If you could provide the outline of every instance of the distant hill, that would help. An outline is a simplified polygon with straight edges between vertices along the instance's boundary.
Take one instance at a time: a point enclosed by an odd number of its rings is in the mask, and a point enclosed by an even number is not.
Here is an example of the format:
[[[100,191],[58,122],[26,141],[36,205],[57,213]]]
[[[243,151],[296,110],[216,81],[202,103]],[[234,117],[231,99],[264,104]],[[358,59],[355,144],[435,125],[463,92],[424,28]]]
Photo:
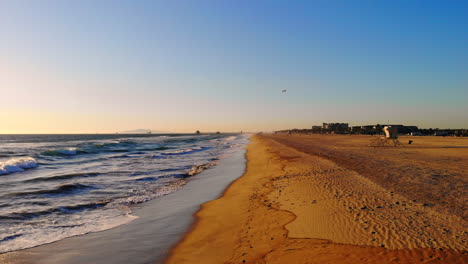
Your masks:
[[[134,129],[136,130],[132,130],[117,132],[120,134],[145,134],[152,133],[156,134],[161,133],[172,133],[168,131],[160,131],[148,129]]]

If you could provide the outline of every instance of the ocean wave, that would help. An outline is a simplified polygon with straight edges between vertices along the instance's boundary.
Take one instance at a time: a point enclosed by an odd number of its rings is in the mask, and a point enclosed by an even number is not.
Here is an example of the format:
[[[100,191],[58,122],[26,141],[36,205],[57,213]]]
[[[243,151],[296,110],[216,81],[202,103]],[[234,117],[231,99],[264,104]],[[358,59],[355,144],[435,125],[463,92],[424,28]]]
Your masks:
[[[20,158],[15,158],[2,162],[0,162],[0,175],[25,171],[23,170],[34,168],[38,166],[37,162],[34,158],[30,157],[24,157]]]
[[[194,147],[192,148],[191,148],[179,150],[168,152],[164,152],[160,154],[163,155],[170,156],[173,155],[183,155],[190,154],[196,152],[202,151],[212,148],[210,147]]]
[[[117,143],[123,144],[134,145],[138,143],[134,140],[130,139],[120,139],[116,141],[119,142]]]
[[[16,152],[12,151],[0,151],[0,157],[9,157],[13,155],[18,154]]]
[[[66,195],[75,194],[94,189],[98,189],[96,187],[88,185],[76,183],[74,184],[67,184],[59,186],[57,188],[45,190],[29,191],[25,192],[21,192],[6,194],[9,196],[17,196],[34,195],[38,195],[59,196]]]
[[[94,209],[106,206],[109,202],[107,201],[101,201],[103,202],[91,203],[82,204],[67,206],[63,206],[56,209],[60,211],[60,212],[69,213],[73,213],[80,212],[85,210]]]
[[[55,207],[44,209],[46,210],[34,211],[16,212],[4,215],[0,215],[0,220],[26,220],[35,218],[56,213],[65,213],[70,214],[80,212],[87,210],[99,208],[106,206],[110,202],[106,201],[101,201],[103,202],[89,203]]]
[[[122,154],[124,155],[118,155],[109,157],[109,158],[116,159],[130,158],[133,157],[126,154]]]
[[[101,148],[110,147],[121,146],[130,145],[134,145],[138,143],[129,139],[120,139],[122,140],[111,141],[113,142],[95,143],[94,142],[93,147]]]
[[[47,243],[67,237],[84,233],[100,231],[126,223],[134,219],[130,214],[134,204],[142,203],[179,190],[189,181],[189,177],[200,173],[214,165],[213,161],[229,151],[228,146],[238,143],[242,138],[229,137],[233,135],[213,136],[163,136],[159,139],[144,137],[133,138],[125,136],[99,136],[88,138],[88,136],[76,136],[77,141],[60,140],[45,144],[40,142],[4,148],[1,153],[10,156],[1,160],[30,156],[36,158],[38,168],[31,173],[2,177],[4,190],[0,198],[0,252],[30,247]],[[13,149],[15,153],[5,153]]]
[[[115,153],[119,153],[128,152],[131,150],[129,149],[110,149],[102,151],[104,152]]]
[[[187,176],[193,176],[200,173],[209,168],[219,163],[215,162],[210,162],[210,163],[195,165],[187,172]]]
[[[163,169],[159,169],[158,172],[170,172],[175,171],[184,170],[188,168],[190,168],[190,166],[184,166],[182,167],[169,168]]]
[[[61,157],[73,156],[83,154],[113,153],[139,152],[148,151],[159,151],[164,150],[171,149],[171,147],[161,146],[147,146],[137,147],[137,143],[127,140],[123,140],[118,142],[102,143],[82,144],[76,147],[71,147],[55,149],[47,150],[40,153],[43,158],[50,157],[63,156]]]
[[[144,178],[139,178],[133,180],[136,181],[149,182],[158,180],[158,177],[142,177]]]
[[[69,179],[78,178],[82,178],[95,177],[101,175],[101,173],[95,172],[90,172],[88,173],[75,173],[59,175],[47,177],[40,177],[27,180],[24,182],[33,182],[52,181],[65,180]]]
[[[206,139],[207,135],[202,135],[200,136],[180,136],[170,137],[164,140],[165,142],[169,143],[173,142],[182,143],[194,143]]]
[[[3,215],[0,215],[0,220],[5,220],[3,221],[11,220],[15,220],[19,221],[23,220],[27,220],[43,216],[48,215],[54,212],[54,210],[52,209],[45,209],[47,210],[33,211],[15,212]]]
[[[160,179],[177,178],[185,178],[189,175],[188,174],[183,172],[179,173],[159,174],[161,175],[151,176],[147,176],[155,174],[155,172],[138,172],[130,175],[130,176],[134,177],[136,177],[131,180],[134,181],[155,181]]]
[[[109,209],[104,211],[92,210],[87,210],[86,214],[77,213],[72,220],[65,213],[62,217],[58,216],[53,223],[48,222],[42,222],[38,226],[32,227],[22,222],[24,221],[18,221],[21,229],[15,230],[5,230],[4,234],[0,235],[0,253],[4,253],[10,251],[28,248],[60,240],[65,238],[109,229],[130,222],[138,217],[129,214],[118,209]]]
[[[146,190],[138,194],[127,197],[117,199],[106,205],[106,207],[118,207],[124,205],[130,205],[142,203],[152,200],[157,198],[174,192],[178,190],[183,187],[186,183],[186,181],[182,179],[178,179],[166,184],[165,186],[159,187],[153,190]]]
[[[127,140],[120,140],[122,141],[113,142],[101,143],[97,143],[82,145],[79,146],[78,154],[83,153],[93,154],[100,153],[105,152],[103,153],[122,152],[127,152],[131,151],[140,150],[141,149],[136,149],[137,143],[133,141]],[[158,150],[158,148],[150,148],[147,150]],[[147,149],[142,149],[145,150]]]
[[[0,239],[0,243],[3,242],[7,241],[12,240],[19,237],[23,235],[24,234],[16,234],[14,235],[7,236],[5,237]]]
[[[48,210],[43,210],[45,211],[27,212],[17,213],[13,213],[5,215],[0,215],[0,220],[27,220],[35,218],[42,216],[48,215],[52,213],[52,211]]]
[[[172,149],[169,147],[157,147],[151,148],[152,147],[148,148],[139,148],[135,150],[142,151],[152,151],[163,150]]]
[[[74,147],[70,147],[68,148],[52,150],[45,151],[41,153],[42,155],[49,156],[71,156],[76,155],[80,153],[86,153]]]

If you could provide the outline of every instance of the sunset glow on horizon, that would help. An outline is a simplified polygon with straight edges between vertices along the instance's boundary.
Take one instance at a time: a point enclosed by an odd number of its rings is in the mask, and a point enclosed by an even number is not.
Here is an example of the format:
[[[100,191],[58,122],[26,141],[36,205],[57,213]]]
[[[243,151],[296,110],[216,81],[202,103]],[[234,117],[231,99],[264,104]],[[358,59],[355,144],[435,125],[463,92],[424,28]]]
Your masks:
[[[306,128],[325,122],[346,122],[356,125],[391,122],[428,128],[468,128],[468,4],[463,2],[413,1],[312,1],[136,1],[49,1],[5,1],[0,4],[0,133],[112,133],[140,129],[170,132],[193,132],[197,130],[214,132],[265,131],[293,128]]]

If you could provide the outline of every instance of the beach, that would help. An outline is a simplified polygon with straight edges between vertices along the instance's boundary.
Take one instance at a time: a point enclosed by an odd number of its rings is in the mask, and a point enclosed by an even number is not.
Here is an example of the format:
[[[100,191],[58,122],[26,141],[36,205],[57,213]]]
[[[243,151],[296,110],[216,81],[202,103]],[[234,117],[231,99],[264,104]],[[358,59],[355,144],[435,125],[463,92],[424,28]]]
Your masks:
[[[173,249],[165,263],[468,263],[467,249],[466,192],[468,161],[468,140],[461,138],[423,137],[400,138],[403,148],[374,148],[368,146],[372,136],[328,135],[257,135],[252,138],[247,150],[247,168],[245,174],[229,186],[220,198],[203,204],[195,216],[196,220],[189,232]]]
[[[0,42],[0,233],[0,264],[335,264],[378,264],[395,263],[468,264],[468,1],[222,1],[102,1],[84,0],[0,1],[0,31],[4,41]]]

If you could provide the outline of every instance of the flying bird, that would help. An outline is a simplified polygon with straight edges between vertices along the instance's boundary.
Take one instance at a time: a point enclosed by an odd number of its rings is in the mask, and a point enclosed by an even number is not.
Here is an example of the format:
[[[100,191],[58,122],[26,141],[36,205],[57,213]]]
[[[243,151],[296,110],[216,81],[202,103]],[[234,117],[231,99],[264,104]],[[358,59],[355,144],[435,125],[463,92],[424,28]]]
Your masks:
[[[286,88],[285,90],[282,90],[282,94],[283,93],[287,92]]]

